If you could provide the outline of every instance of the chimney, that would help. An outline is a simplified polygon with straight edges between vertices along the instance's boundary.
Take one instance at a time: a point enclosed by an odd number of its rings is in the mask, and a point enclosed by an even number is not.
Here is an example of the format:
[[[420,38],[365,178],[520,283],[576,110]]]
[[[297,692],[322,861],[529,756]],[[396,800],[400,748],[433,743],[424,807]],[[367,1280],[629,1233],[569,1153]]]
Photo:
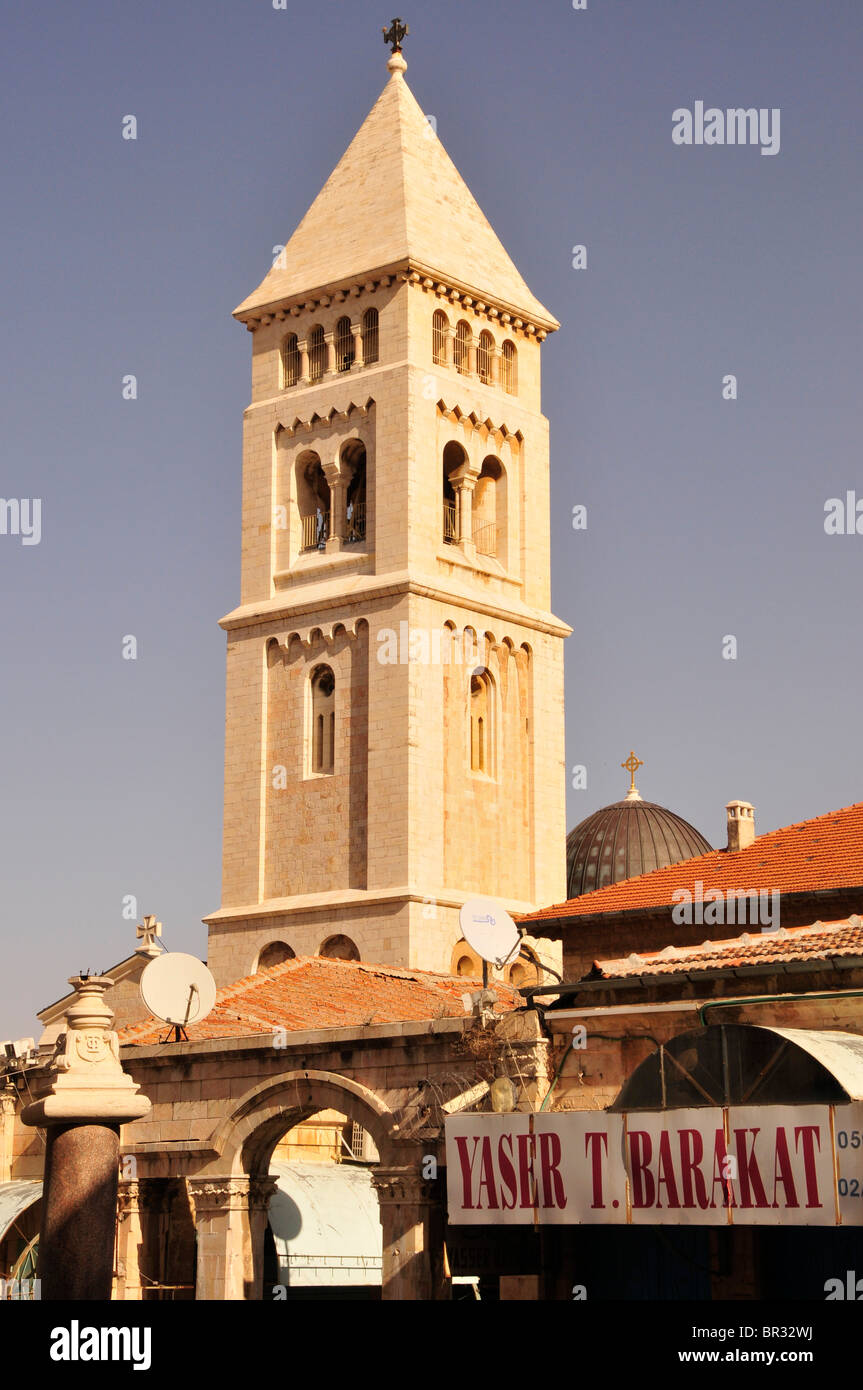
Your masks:
[[[752,844],[755,838],[754,808],[751,804],[744,801],[736,800],[726,804],[727,818],[727,851],[735,851],[744,849]]]

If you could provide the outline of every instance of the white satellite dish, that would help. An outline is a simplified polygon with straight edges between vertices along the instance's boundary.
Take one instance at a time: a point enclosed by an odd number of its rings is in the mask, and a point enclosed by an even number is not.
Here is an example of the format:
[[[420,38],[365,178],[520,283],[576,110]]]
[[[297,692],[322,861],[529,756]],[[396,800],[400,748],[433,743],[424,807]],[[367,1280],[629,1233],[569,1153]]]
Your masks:
[[[211,973],[203,962],[190,954],[165,952],[149,962],[141,975],[140,990],[144,1003],[153,1015],[172,1025],[175,1030],[175,1040],[179,1040],[179,1034],[190,1024],[199,1022],[209,1014],[216,1000],[216,984]]]
[[[459,912],[459,921],[463,936],[472,949],[485,961],[492,963],[496,968],[500,968],[516,955],[520,947],[520,936],[512,919],[506,911],[489,898],[473,898],[464,903]]]

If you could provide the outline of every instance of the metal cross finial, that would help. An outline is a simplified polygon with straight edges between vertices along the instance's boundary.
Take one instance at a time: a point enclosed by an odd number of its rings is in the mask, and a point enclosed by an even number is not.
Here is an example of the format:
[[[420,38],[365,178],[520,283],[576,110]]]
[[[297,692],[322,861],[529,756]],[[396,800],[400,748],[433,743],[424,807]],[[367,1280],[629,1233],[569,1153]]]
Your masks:
[[[157,953],[155,938],[162,935],[162,923],[156,920],[155,915],[146,915],[143,920],[143,924],[136,926],[136,937],[142,940],[142,945],[135,949],[140,952]]]
[[[630,792],[635,790],[635,773],[639,767],[644,765],[643,760],[639,760],[634,753],[634,751],[630,751],[628,758],[620,766],[630,772],[631,780]]]
[[[389,31],[385,28],[382,30],[385,43],[391,44],[393,53],[400,53],[402,40],[410,33],[409,26],[403,24],[401,18],[398,17],[393,20]]]

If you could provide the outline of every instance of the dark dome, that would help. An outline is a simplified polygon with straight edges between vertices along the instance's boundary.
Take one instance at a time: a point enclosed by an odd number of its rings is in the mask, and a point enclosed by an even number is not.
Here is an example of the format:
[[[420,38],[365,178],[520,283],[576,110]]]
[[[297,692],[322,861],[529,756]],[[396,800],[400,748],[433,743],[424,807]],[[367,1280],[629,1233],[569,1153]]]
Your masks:
[[[567,897],[573,898],[610,884],[710,852],[712,847],[694,827],[672,812],[656,804],[644,801],[636,794],[598,810],[575,827],[567,836],[566,847],[567,875]]]

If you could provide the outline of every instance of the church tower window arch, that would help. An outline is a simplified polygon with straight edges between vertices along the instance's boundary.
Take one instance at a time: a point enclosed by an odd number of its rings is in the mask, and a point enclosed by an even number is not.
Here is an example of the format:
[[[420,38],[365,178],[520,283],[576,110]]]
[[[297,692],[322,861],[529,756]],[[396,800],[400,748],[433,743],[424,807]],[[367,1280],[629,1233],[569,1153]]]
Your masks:
[[[296,333],[290,333],[285,338],[282,345],[282,388],[286,389],[296,386],[300,379],[300,355],[298,343],[298,337]]]
[[[518,388],[518,358],[516,346],[510,339],[503,343],[501,358],[501,385],[508,394],[517,394]]]
[[[494,684],[488,669],[478,667],[470,674],[469,695],[469,765],[471,774],[494,777]]]
[[[332,669],[326,665],[319,665],[313,670],[310,685],[311,703],[310,753],[311,771],[312,775],[332,775],[334,771],[335,753],[335,678]]]
[[[495,347],[493,336],[488,330],[483,330],[479,337],[477,348],[477,370],[480,380],[486,384],[491,384],[493,379],[493,366]]]
[[[355,352],[350,317],[344,316],[337,321],[335,332],[335,347],[336,363],[338,372],[346,372],[350,370],[355,358]]]
[[[436,310],[433,316],[432,327],[432,360],[435,365],[448,365],[449,320],[444,310]]]
[[[354,941],[346,935],[338,934],[329,937],[322,942],[318,952],[319,956],[330,959],[357,961],[361,959],[359,950]]]
[[[379,362],[379,310],[373,307],[365,311],[362,318],[363,359],[365,365],[371,365]]]
[[[454,364],[458,372],[462,374],[468,374],[470,370],[470,351],[472,340],[472,334],[470,326],[467,321],[462,319],[457,323],[454,344]]]
[[[315,325],[310,329],[308,338],[309,376],[310,383],[321,380],[326,372],[327,356],[325,333],[324,328],[320,325]]]
[[[506,474],[501,462],[496,456],[490,455],[484,459],[474,491],[472,511],[472,533],[478,555],[496,558],[506,564],[506,531],[507,527],[506,504]]]
[[[301,532],[301,551],[323,550],[330,533],[330,516],[331,506],[330,491],[318,452],[306,449],[300,456],[296,463],[297,501]]]

